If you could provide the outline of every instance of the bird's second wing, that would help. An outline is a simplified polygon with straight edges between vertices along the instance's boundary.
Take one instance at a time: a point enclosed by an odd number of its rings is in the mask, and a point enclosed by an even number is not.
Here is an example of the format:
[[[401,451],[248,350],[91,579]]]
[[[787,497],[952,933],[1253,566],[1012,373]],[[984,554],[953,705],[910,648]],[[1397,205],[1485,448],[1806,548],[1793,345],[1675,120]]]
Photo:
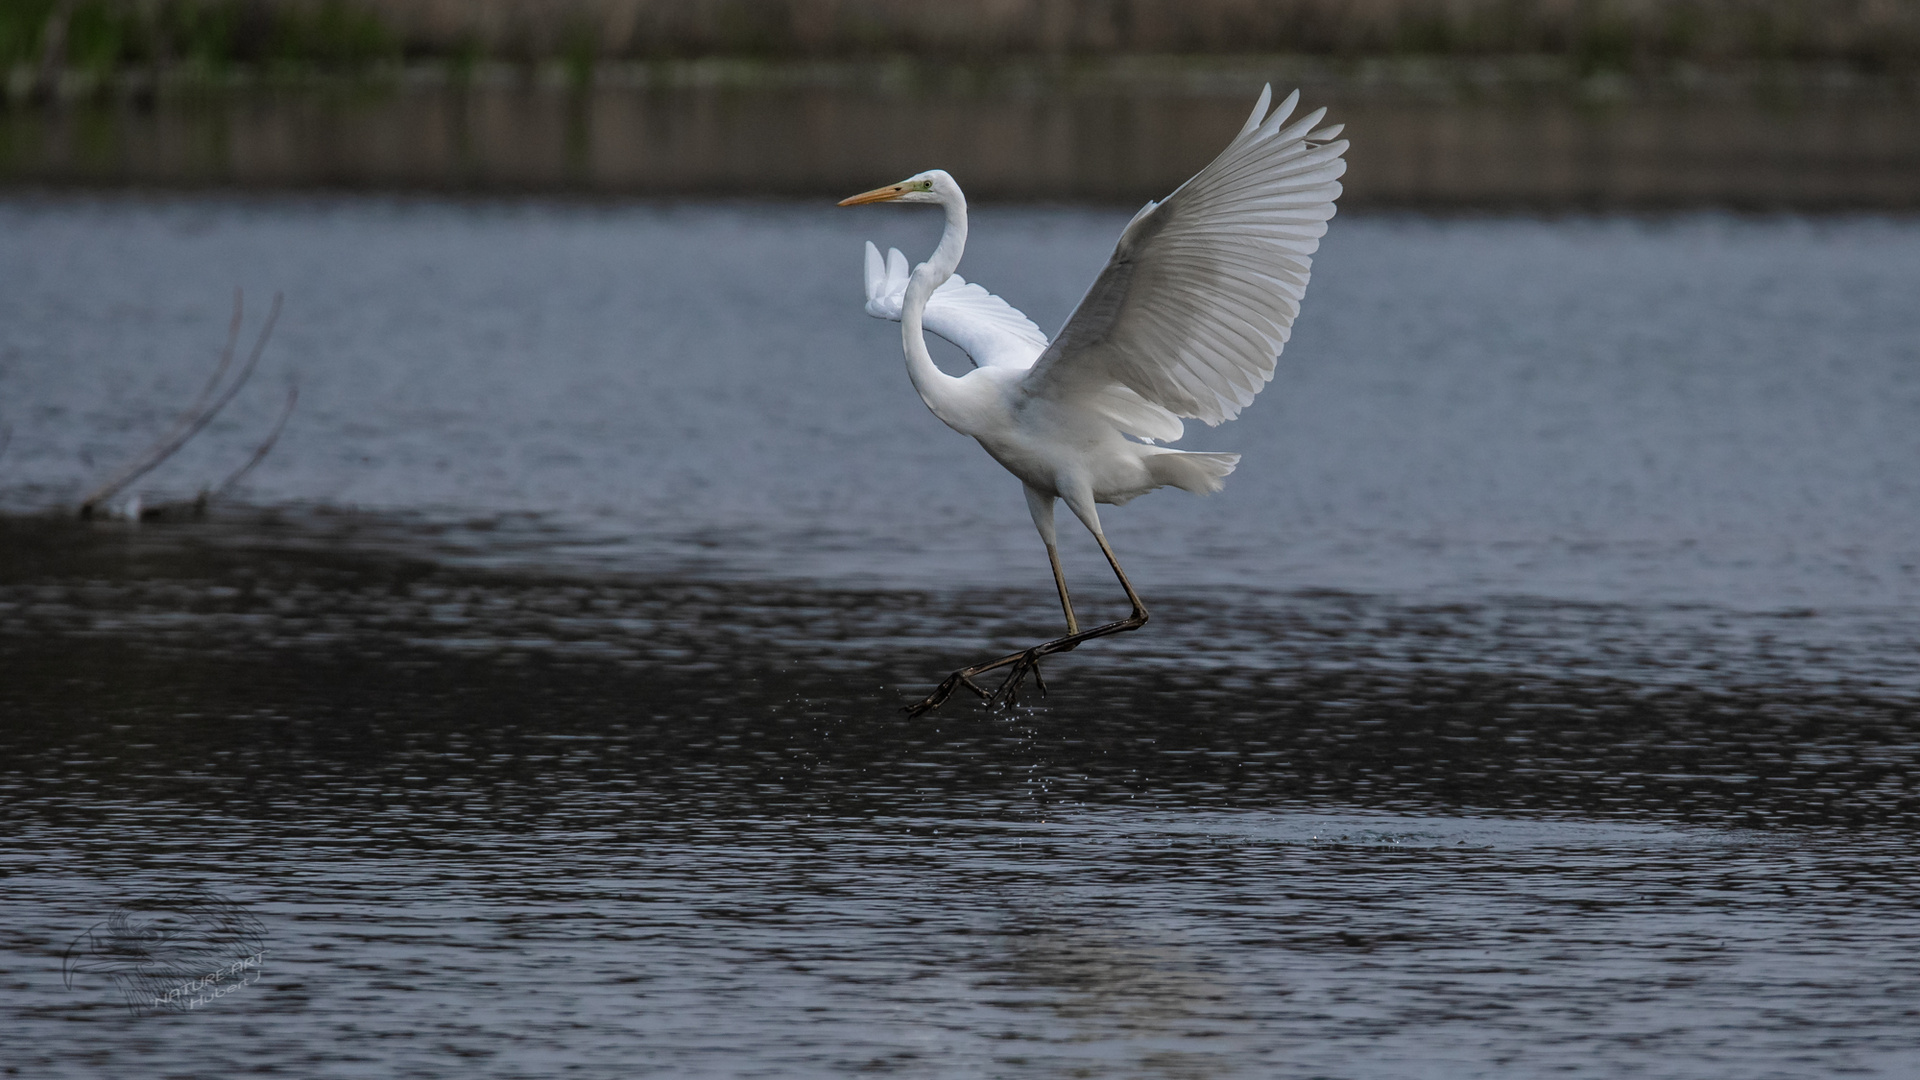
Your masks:
[[[1047,338],[1033,322],[1006,301],[955,274],[932,294],[923,316],[924,327],[963,349],[978,367],[997,366],[1028,369],[1047,347]],[[905,256],[894,248],[883,261],[875,244],[866,243],[866,311],[877,318],[900,320],[904,293],[910,274]]]
[[[1326,111],[1318,110],[1281,130],[1298,99],[1297,91],[1268,117],[1271,89],[1264,90],[1246,125],[1220,156],[1161,203],[1149,203],[1126,227],[1109,262],[1054,341],[1024,379],[1028,393],[1097,404],[1119,387],[1174,416],[1196,418],[1213,425],[1237,416],[1273,376],[1276,358],[1287,341],[1310,275],[1311,259],[1334,211],[1347,141],[1336,140],[1340,127],[1314,130]]]

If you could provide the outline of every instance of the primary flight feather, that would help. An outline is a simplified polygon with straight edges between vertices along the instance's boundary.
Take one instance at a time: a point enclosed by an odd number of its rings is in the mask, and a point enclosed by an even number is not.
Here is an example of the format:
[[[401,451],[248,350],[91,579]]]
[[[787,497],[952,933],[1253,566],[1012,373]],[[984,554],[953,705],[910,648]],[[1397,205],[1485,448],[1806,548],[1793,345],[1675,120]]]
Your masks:
[[[1322,108],[1284,127],[1298,101],[1297,91],[1270,113],[1271,87],[1263,90],[1246,124],[1218,157],[1164,200],[1148,204],[1128,223],[1106,265],[1052,343],[1017,308],[956,274],[967,234],[966,200],[950,175],[938,169],[844,200],[842,206],[887,201],[940,204],[947,224],[933,256],[910,272],[897,249],[884,259],[870,242],[866,254],[866,310],[874,316],[900,320],[909,376],[929,410],[952,428],[973,438],[1023,483],[1033,520],[1047,549],[1068,629],[1066,636],[953,673],[932,695],[908,709],[915,715],[936,707],[962,685],[995,703],[1011,703],[1028,674],[1039,680],[1039,660],[1093,638],[1138,628],[1148,615],[1103,535],[1095,504],[1118,504],[1164,485],[1204,494],[1219,490],[1239,455],[1177,450],[1160,444],[1181,438],[1184,417],[1215,425],[1237,416],[1272,378],[1310,277],[1311,259],[1335,211],[1347,145],[1338,126],[1321,128]],[[1063,500],[1095,537],[1133,606],[1128,618],[1081,631],[1057,559],[1055,500]],[[947,376],[933,364],[923,336],[929,330],[958,345],[977,365],[963,376]],[[972,678],[1003,666],[1013,670],[991,695]]]

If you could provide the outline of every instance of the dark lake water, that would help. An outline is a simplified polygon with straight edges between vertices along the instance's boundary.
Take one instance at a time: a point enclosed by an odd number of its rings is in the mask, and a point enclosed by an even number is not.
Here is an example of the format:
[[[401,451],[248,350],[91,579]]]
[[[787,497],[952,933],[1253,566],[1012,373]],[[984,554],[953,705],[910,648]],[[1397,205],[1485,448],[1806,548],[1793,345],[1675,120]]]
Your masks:
[[[13,197],[0,211],[0,901],[0,1059],[23,1075],[739,1076],[1902,1077],[1920,1070],[1920,908],[1920,223],[1908,218],[1336,218],[1277,380],[1242,419],[1182,443],[1246,455],[1221,496],[1162,492],[1106,514],[1107,531],[1155,614],[1147,628],[1049,662],[1050,698],[994,715],[963,699],[912,723],[898,711],[955,665],[1051,634],[1059,613],[1015,481],[924,412],[901,371],[896,328],[860,313],[860,240],[930,248],[934,220],[805,204]],[[266,941],[257,976],[201,1008],[131,1014],[109,970],[62,971],[76,939],[126,907],[189,888],[242,905]],[[146,505],[189,496],[245,461],[297,376],[302,403],[273,455],[203,521],[80,523],[58,513],[164,428],[210,373],[237,284],[255,323],[276,289],[287,304],[259,376],[198,442],[134,489]],[[1127,217],[1104,210],[984,207],[963,270],[1056,328]],[[1064,532],[1077,600],[1121,610],[1090,540]]]

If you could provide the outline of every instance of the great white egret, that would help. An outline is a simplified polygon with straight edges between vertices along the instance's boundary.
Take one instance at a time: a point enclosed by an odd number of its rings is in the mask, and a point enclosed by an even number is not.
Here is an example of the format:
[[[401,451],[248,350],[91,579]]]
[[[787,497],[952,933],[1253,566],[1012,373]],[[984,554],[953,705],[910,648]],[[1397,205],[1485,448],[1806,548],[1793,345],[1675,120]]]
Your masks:
[[[1205,494],[1220,490],[1240,455],[1170,449],[1189,417],[1213,426],[1235,417],[1273,376],[1309,279],[1311,258],[1333,215],[1345,166],[1341,125],[1319,128],[1325,108],[1282,128],[1298,102],[1297,90],[1269,114],[1271,86],[1262,91],[1249,119],[1221,155],[1161,202],[1149,202],[1125,227],[1109,261],[1052,343],[1022,312],[956,274],[967,235],[966,199],[949,173],[936,169],[841,201],[842,206],[884,202],[935,203],[945,210],[945,229],[933,256],[908,273],[905,256],[866,245],[867,312],[900,321],[909,379],[936,418],[975,440],[1022,482],[1033,521],[1046,547],[1068,632],[1036,646],[956,671],[907,712],[916,716],[936,708],[963,685],[995,705],[1012,703],[1029,673],[1044,693],[1038,662],[1088,640],[1139,628],[1149,615],[1103,534],[1095,504],[1118,504],[1165,485]],[[1063,500],[1096,539],[1132,606],[1127,618],[1081,630],[1059,565],[1054,522],[1055,500]],[[923,331],[930,330],[962,348],[977,366],[963,376],[947,376],[931,360]],[[1009,666],[1012,670],[991,694],[973,680],[976,676]]]

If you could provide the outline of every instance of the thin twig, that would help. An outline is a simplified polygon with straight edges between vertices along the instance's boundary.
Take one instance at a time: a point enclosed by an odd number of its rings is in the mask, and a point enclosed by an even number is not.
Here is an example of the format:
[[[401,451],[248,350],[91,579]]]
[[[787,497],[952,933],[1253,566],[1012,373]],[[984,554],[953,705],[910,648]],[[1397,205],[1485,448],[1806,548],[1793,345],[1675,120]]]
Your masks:
[[[231,365],[243,323],[243,291],[236,287],[234,294],[234,308],[229,327],[229,334],[216,369],[203,389],[192,405],[182,413],[169,437],[188,426],[192,421],[208,404]]]
[[[269,313],[245,364],[221,394],[209,404],[205,404],[205,395],[174,429],[117,476],[90,494],[80,505],[79,517],[91,518],[97,506],[168,459],[210,423],[248,381],[257,366],[276,323],[284,298],[276,293]],[[229,348],[223,355],[220,373],[224,372],[231,359],[231,344],[239,329],[240,297],[236,291],[236,312],[230,335]]]
[[[206,409],[232,363],[243,323],[243,292],[236,287],[228,336],[217,366],[211,378],[192,404],[179,415],[172,426],[144,452],[82,502],[80,513],[82,517],[89,517],[97,504],[158,464],[154,456],[188,430]]]
[[[299,395],[297,382],[291,386],[282,412],[267,438],[260,444],[247,462],[202,499],[202,503],[221,497],[262,462],[274,447],[296,407]]]
[[[228,337],[214,372],[193,403],[177,417],[172,427],[147,450],[149,456],[185,433],[198,420],[214,397],[232,363],[243,324],[243,292],[236,286]],[[116,490],[159,463],[145,464],[145,456],[137,459],[126,468],[126,475],[108,483],[102,490]],[[89,516],[93,505],[104,499],[105,495],[97,495],[83,504],[81,516]]]

